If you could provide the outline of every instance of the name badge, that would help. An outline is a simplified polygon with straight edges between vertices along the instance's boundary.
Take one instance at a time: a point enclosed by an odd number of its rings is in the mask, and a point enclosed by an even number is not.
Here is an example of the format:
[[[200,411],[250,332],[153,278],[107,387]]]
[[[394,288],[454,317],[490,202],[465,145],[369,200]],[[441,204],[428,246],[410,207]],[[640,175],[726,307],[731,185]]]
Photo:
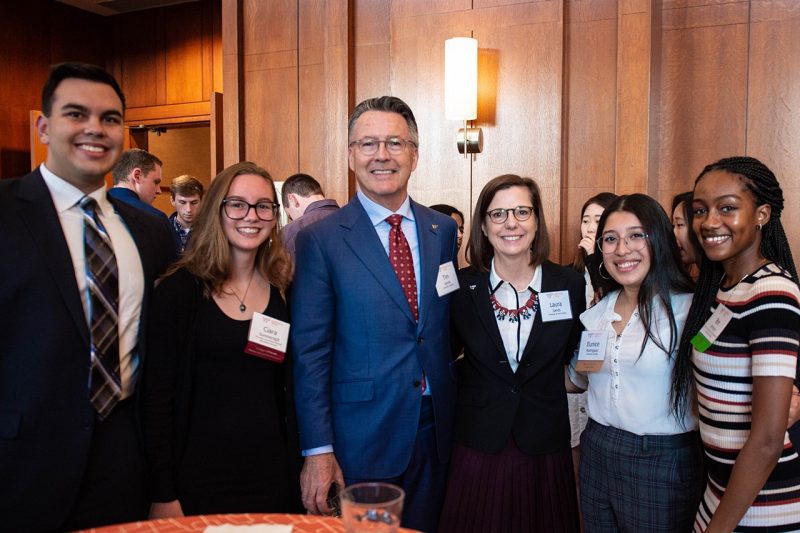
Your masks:
[[[733,312],[724,305],[720,303],[711,316],[696,335],[691,339],[691,343],[699,352],[704,352],[710,347],[723,331],[733,317]]]
[[[290,324],[273,318],[260,313],[254,313],[251,322],[248,337],[248,342],[244,350],[245,353],[263,358],[272,362],[280,363],[284,361],[289,337]]]
[[[609,335],[607,331],[596,331],[584,330],[582,334],[579,346],[579,351],[575,369],[582,372],[591,372],[600,370],[603,364],[605,358],[607,341]]]
[[[456,291],[459,287],[457,276],[453,262],[447,262],[439,266],[439,269],[436,282],[436,288],[437,292],[440,297]]]
[[[568,290],[561,291],[543,292],[539,294],[539,303],[543,322],[557,321],[562,320],[572,319],[571,305]]]

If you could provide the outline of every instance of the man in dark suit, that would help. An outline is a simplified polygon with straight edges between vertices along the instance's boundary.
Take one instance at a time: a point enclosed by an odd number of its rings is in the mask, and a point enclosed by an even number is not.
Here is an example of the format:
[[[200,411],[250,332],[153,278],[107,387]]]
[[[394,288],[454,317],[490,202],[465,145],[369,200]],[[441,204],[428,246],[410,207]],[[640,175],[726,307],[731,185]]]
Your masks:
[[[299,233],[297,240],[297,271],[293,287],[291,340],[294,352],[296,405],[305,464],[301,476],[304,505],[312,513],[327,513],[326,498],[330,485],[368,481],[389,481],[406,489],[403,526],[435,532],[444,491],[455,404],[455,378],[451,368],[449,337],[449,291],[456,289],[438,285],[443,272],[454,275],[456,225],[453,220],[411,200],[407,193],[408,180],[417,163],[418,132],[412,110],[397,97],[382,97],[363,101],[352,113],[349,125],[349,164],[359,184],[359,192],[347,205]]]
[[[144,331],[139,325],[153,281],[176,255],[166,222],[105,196],[104,177],[120,156],[123,143],[124,95],[112,76],[97,66],[67,62],[52,68],[42,94],[42,115],[37,123],[39,137],[48,147],[47,162],[23,178],[0,181],[0,303],[0,529],[11,531],[67,530],[145,518],[147,513],[139,435],[135,421],[134,395],[143,357]],[[101,255],[108,275],[97,275],[96,262]]]

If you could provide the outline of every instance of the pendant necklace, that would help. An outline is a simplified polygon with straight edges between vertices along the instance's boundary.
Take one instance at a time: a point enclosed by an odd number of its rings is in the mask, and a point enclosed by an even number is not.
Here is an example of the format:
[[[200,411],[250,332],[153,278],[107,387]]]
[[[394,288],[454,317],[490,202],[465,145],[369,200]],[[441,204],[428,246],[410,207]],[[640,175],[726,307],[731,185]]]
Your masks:
[[[496,313],[497,320],[501,321],[507,318],[510,323],[518,322],[520,319],[527,320],[531,318],[538,310],[538,293],[530,287],[527,288],[532,292],[526,303],[516,309],[511,309],[507,308],[501,304],[494,294],[503,282],[501,281],[490,294],[490,302],[493,309]]]
[[[230,292],[223,290],[224,293],[232,295],[238,300],[240,304],[239,308],[240,312],[244,313],[247,309],[244,301],[245,300],[251,284],[253,280],[255,269],[252,270],[251,276],[243,296],[241,299],[235,291],[232,286],[229,286]]]

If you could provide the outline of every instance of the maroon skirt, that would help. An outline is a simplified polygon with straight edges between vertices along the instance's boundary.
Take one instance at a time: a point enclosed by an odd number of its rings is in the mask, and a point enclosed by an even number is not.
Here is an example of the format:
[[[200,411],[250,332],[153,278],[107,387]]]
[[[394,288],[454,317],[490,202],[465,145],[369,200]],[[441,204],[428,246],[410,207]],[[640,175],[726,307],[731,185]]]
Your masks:
[[[526,455],[518,449],[512,437],[500,453],[489,454],[455,443],[453,447],[446,495],[439,527],[439,533],[484,533],[488,532],[519,533],[548,532],[579,532],[579,514],[570,448],[552,454]]]

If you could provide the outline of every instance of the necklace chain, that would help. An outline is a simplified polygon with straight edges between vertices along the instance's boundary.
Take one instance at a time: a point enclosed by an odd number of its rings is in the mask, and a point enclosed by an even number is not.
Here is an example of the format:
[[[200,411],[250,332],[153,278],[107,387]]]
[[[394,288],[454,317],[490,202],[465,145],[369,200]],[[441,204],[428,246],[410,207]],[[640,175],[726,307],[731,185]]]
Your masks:
[[[240,312],[244,313],[247,308],[243,300],[245,300],[254,277],[255,269],[253,269],[249,280],[242,298],[240,298],[236,292],[230,284],[229,287],[230,291],[223,290],[222,292],[226,294],[232,295],[238,300],[240,304],[239,308]]]

